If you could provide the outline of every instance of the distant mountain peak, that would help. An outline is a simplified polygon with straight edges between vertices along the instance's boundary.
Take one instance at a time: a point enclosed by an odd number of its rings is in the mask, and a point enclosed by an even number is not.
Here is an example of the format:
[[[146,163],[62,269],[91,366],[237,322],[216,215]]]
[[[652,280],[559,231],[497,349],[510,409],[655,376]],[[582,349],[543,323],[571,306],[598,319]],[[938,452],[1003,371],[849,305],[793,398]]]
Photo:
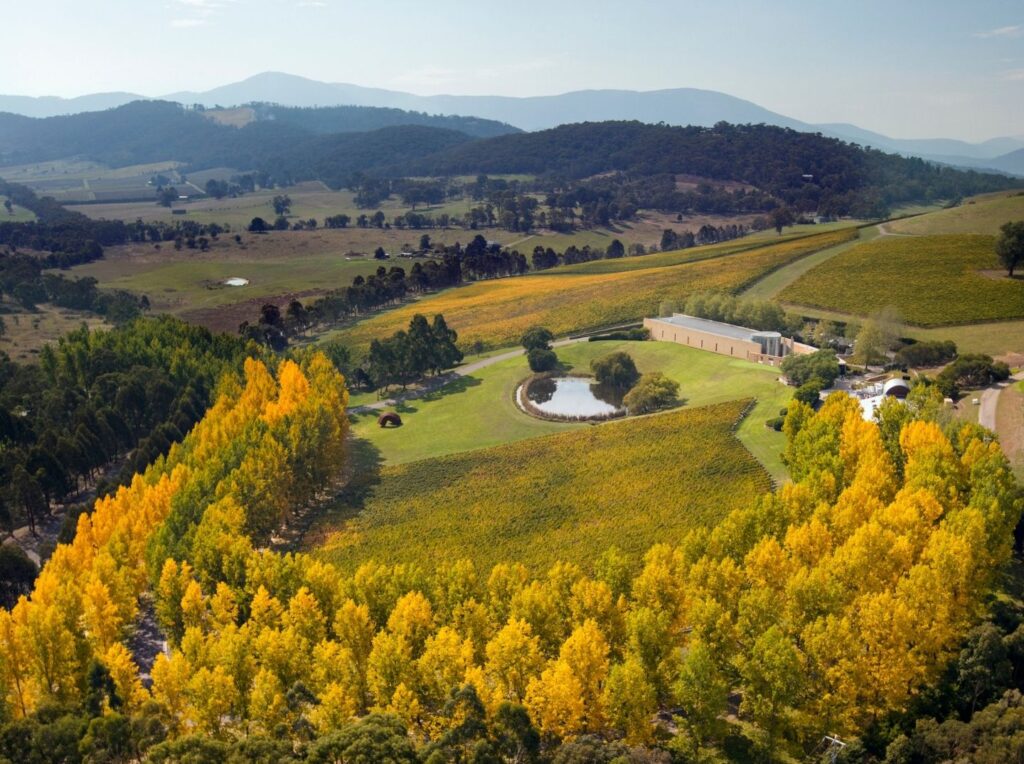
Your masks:
[[[896,139],[846,123],[812,125],[772,111],[749,101],[717,91],[686,87],[642,91],[618,89],[586,89],[554,95],[527,97],[443,95],[422,96],[410,93],[339,82],[324,82],[285,72],[271,70],[257,73],[240,81],[204,91],[182,91],[165,95],[164,99],[182,103],[229,107],[257,102],[302,107],[321,107],[346,105],[387,107],[438,115],[454,115],[495,120],[526,130],[539,130],[567,123],[629,119],[652,123],[710,126],[720,121],[735,123],[765,123],[807,132],[817,132],[875,148],[952,164],[1017,172],[1000,166],[1000,158],[1024,147],[1024,137],[1002,137],[975,144],[951,139]],[[143,97],[128,93],[103,93],[72,99],[0,96],[0,110],[37,117],[107,109]]]

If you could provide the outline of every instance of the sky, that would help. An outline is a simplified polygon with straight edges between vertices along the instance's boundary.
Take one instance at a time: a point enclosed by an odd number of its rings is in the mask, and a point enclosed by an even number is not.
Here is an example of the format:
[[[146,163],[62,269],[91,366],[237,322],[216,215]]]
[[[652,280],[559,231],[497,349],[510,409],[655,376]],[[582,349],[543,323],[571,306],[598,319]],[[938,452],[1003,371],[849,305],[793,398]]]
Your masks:
[[[895,137],[948,137],[976,141],[1004,135],[1024,136],[1024,3],[1019,0],[639,0],[485,1],[407,0],[4,0],[0,21],[0,42],[5,53],[0,73],[0,94],[72,96],[105,91],[127,91],[153,97],[183,90],[202,91],[265,71],[282,71],[315,79],[429,94],[545,95],[592,88],[652,89],[694,87],[725,92],[810,123],[848,122]]]

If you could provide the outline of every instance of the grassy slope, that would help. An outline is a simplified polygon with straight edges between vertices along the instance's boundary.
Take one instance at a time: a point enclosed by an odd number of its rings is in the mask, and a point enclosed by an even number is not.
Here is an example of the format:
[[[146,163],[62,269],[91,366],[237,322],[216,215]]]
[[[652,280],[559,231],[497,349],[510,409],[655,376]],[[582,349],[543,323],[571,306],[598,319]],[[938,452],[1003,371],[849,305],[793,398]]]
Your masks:
[[[689,528],[718,521],[728,510],[745,504],[769,487],[768,476],[730,432],[746,402],[737,401],[714,407],[691,409],[603,425],[492,448],[383,468],[377,481],[352,487],[325,521],[326,538],[317,553],[348,570],[370,559],[415,563],[429,568],[439,559],[471,558],[481,569],[512,558],[538,572],[559,558],[587,565],[613,544],[635,556],[655,542],[677,542]]]
[[[425,398],[414,400],[398,408],[403,418],[403,428],[383,430],[376,426],[376,414],[356,415],[355,434],[369,442],[387,465],[401,463],[594,425],[540,421],[519,411],[513,398],[516,387],[529,373],[524,357],[518,357],[486,367]],[[777,369],[665,342],[606,342],[577,343],[557,350],[561,363],[579,370],[588,370],[591,359],[622,349],[632,356],[641,372],[660,371],[680,383],[680,394],[690,408],[742,398],[757,398],[758,403],[738,429],[738,437],[776,478],[786,477],[779,455],[784,445],[783,435],[767,429],[763,423],[786,405],[793,390],[777,382]]]
[[[18,205],[13,205],[11,213],[8,213],[3,204],[7,197],[0,194],[0,223],[5,222],[26,222],[35,220],[36,216],[33,212]]]
[[[1008,221],[1024,219],[1024,194],[1016,192],[1001,192],[968,199],[959,206],[920,216],[886,224],[886,228],[894,233],[920,235],[943,234],[968,234],[972,233],[993,235],[997,233],[999,226]]]
[[[864,315],[892,305],[907,322],[917,325],[934,326],[1024,317],[1024,281],[1007,279],[1001,276],[1000,266],[994,253],[992,237],[973,235],[944,235],[940,236],[887,236],[855,247],[813,269],[782,291],[779,297],[787,302]]]
[[[667,299],[681,301],[698,290],[737,290],[770,271],[820,248],[834,245],[851,234],[842,230],[707,260],[632,271],[632,259],[623,259],[620,273],[560,273],[558,269],[524,277],[479,282],[434,294],[399,308],[376,315],[352,327],[327,336],[340,337],[357,349],[365,348],[373,337],[387,336],[407,326],[414,313],[444,314],[449,325],[457,330],[464,346],[479,342],[488,347],[512,346],[529,326],[539,324],[547,326],[557,335],[639,319],[656,313],[659,303]]]
[[[84,323],[92,327],[106,326],[104,320],[95,314],[79,311],[68,310],[50,305],[39,305],[34,311],[25,311],[20,305],[10,302],[3,302],[0,314],[6,329],[0,336],[0,351],[6,353],[13,359],[19,361],[32,361],[36,359],[42,346],[79,327]]]
[[[869,241],[875,238],[879,232],[876,226],[859,229],[857,240],[847,242],[822,250],[793,262],[771,273],[753,284],[743,292],[744,296],[756,299],[774,299],[786,287],[809,271],[828,260],[848,250],[861,242]]]
[[[370,258],[348,260],[333,231],[277,232],[264,235],[242,234],[244,248],[235,244],[229,236],[224,236],[206,253],[185,249],[176,252],[167,242],[157,251],[150,245],[132,245],[112,249],[103,259],[71,269],[75,276],[95,276],[103,287],[119,288],[150,296],[155,310],[174,313],[233,304],[237,302],[300,291],[323,291],[349,285],[355,276],[372,274],[382,264],[389,268],[395,261],[378,262]],[[232,275],[247,278],[251,283],[243,288],[211,288]]]

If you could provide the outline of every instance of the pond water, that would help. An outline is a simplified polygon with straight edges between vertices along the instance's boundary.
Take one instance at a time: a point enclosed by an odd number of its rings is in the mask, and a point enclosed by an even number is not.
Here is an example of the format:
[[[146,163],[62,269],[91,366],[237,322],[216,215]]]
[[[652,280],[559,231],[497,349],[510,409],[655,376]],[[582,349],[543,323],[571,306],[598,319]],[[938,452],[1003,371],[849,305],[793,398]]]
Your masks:
[[[247,279],[239,277],[233,277],[226,279],[223,283],[227,286],[238,287],[247,285],[250,283]]]
[[[621,396],[595,383],[591,378],[567,376],[534,380],[527,389],[527,397],[536,408],[545,413],[557,416],[578,417],[606,416],[615,413],[621,406]]]

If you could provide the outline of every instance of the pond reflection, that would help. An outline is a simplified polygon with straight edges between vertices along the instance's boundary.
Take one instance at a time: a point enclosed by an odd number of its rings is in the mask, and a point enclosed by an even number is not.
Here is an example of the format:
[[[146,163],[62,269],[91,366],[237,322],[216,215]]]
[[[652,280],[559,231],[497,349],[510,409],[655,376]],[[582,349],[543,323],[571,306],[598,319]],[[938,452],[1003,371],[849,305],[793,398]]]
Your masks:
[[[562,377],[535,379],[527,388],[527,397],[536,408],[545,413],[557,416],[574,417],[606,416],[615,413],[621,406],[621,396],[601,385],[595,384],[590,377]]]

